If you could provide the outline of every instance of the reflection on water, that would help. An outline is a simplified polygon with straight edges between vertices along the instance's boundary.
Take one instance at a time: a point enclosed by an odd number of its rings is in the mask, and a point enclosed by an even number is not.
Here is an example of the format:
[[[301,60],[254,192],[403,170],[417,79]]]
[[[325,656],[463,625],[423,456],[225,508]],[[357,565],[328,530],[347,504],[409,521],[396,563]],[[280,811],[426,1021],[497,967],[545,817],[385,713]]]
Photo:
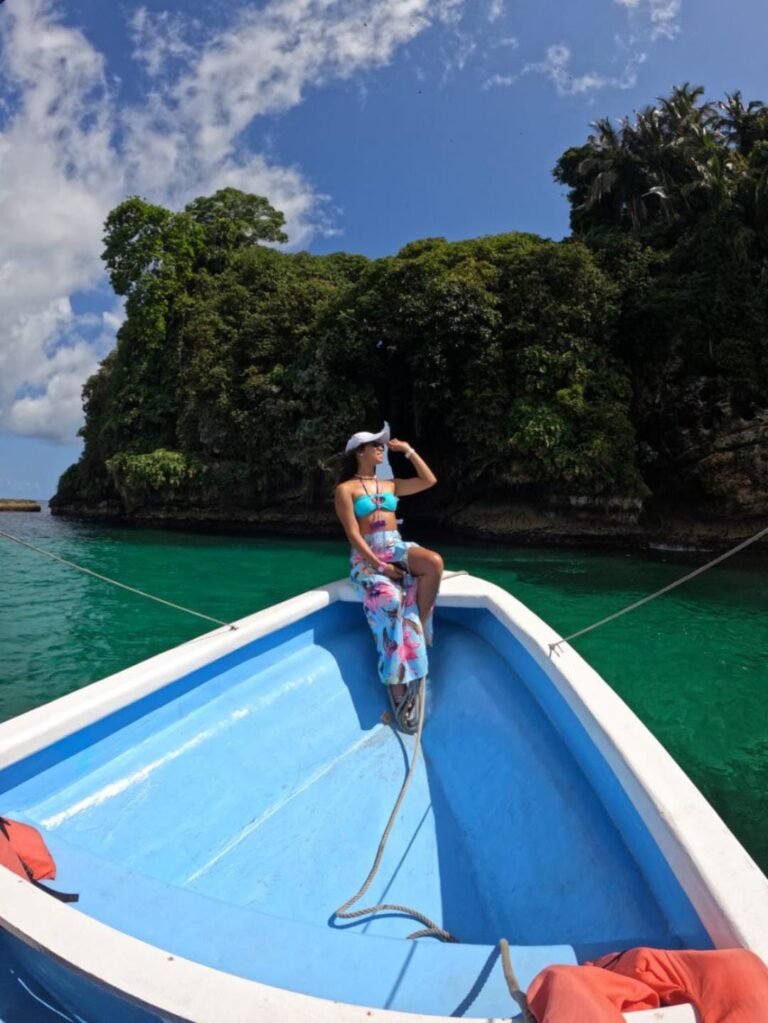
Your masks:
[[[768,829],[762,799],[768,785],[768,713],[765,700],[768,639],[768,560],[748,552],[575,642],[576,648],[623,697],[690,774],[766,870],[768,866]],[[0,538],[0,718],[10,717],[207,631],[212,625],[73,571]],[[344,541],[200,535],[161,530],[129,530],[56,519],[44,513],[4,515],[0,527],[98,572],[227,622],[346,574],[348,549]],[[653,555],[439,544],[449,568],[464,568],[506,588],[563,634],[571,633],[670,583],[707,560],[666,552]]]

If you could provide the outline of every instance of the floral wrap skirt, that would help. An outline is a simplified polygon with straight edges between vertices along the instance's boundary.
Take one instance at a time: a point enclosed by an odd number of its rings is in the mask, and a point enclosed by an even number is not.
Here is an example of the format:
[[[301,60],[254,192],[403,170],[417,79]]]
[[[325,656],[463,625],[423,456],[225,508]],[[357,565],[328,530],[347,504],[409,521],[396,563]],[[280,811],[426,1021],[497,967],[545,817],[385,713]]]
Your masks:
[[[406,572],[404,579],[397,581],[377,572],[375,567],[357,551],[352,550],[350,578],[362,600],[367,620],[371,629],[378,654],[378,671],[381,682],[386,685],[415,681],[428,674],[427,640],[431,641],[431,615],[425,633],[420,620],[417,602],[417,580],[408,570],[408,550],[419,545],[414,542],[404,541],[397,530],[368,533],[364,538],[382,562],[399,564]]]

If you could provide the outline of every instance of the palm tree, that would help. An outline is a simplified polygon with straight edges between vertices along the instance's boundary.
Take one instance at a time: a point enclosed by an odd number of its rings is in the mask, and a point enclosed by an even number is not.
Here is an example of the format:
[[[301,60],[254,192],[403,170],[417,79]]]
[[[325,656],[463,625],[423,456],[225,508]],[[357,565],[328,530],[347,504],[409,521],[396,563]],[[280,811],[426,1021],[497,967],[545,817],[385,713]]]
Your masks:
[[[747,158],[757,142],[768,140],[768,109],[762,101],[751,101],[745,108],[741,93],[738,91],[731,95],[727,95],[725,101],[720,101],[717,105],[721,113],[718,118],[719,126],[729,145]]]
[[[670,95],[615,124],[607,117],[594,122],[586,144],[563,154],[554,171],[555,178],[571,187],[572,226],[578,234],[596,227],[616,227],[633,231],[663,227],[663,236],[697,225],[701,218],[717,218],[735,202],[736,193],[749,221],[761,221],[765,201],[766,169],[761,157],[752,168],[751,155],[756,148],[768,144],[768,107],[756,100],[745,106],[738,92],[718,104],[703,101],[704,89],[687,82],[673,88]]]

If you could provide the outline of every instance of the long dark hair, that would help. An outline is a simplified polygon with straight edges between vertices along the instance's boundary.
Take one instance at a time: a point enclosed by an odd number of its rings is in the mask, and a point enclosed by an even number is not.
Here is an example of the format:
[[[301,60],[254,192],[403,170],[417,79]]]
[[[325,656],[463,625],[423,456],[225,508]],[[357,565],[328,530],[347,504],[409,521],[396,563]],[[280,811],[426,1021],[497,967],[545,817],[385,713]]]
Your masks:
[[[345,454],[342,464],[337,483],[341,483],[350,480],[357,474],[358,470],[357,460],[355,450]]]

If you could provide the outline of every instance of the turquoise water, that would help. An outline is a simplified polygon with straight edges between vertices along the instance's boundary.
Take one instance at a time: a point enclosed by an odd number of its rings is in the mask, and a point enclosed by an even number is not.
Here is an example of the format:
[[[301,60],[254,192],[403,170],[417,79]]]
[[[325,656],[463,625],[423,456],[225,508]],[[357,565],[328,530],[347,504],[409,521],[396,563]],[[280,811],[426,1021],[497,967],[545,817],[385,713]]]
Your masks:
[[[671,593],[575,642],[576,648],[620,694],[686,770],[764,870],[768,872],[768,711],[766,705],[768,630],[768,560],[752,554],[720,566]],[[6,719],[207,631],[208,623],[115,588],[55,563],[0,537],[0,719]],[[0,516],[0,528],[108,576],[224,620],[233,620],[347,573],[347,546],[341,541],[199,535],[167,531],[118,529],[57,519],[44,512]],[[684,562],[673,556],[440,544],[448,567],[467,569],[506,588],[564,635],[573,632],[681,576],[706,558]]]

